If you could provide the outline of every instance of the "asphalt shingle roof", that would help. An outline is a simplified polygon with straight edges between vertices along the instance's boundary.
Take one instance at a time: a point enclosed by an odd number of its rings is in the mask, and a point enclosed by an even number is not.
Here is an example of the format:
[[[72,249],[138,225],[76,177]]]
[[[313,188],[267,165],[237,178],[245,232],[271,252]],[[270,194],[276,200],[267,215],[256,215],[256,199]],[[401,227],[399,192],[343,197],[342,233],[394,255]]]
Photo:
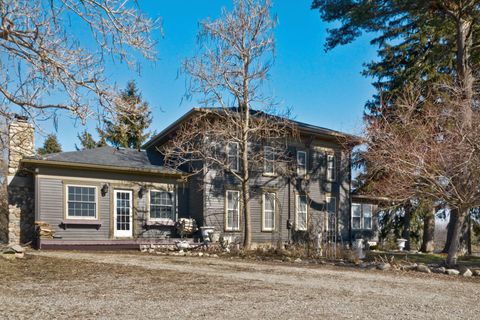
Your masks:
[[[153,150],[140,150],[124,148],[116,148],[108,146],[78,151],[56,153],[42,156],[37,156],[36,160],[43,160],[65,162],[92,165],[97,165],[136,169],[137,170],[152,170],[165,173],[179,173],[179,171],[162,166],[162,162],[161,155],[157,152]]]

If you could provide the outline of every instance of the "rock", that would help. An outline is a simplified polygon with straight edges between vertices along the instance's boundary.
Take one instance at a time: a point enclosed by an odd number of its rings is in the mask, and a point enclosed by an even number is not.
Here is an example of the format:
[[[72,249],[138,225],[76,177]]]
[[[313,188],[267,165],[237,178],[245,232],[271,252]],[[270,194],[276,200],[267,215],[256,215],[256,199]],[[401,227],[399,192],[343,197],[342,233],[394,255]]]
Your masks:
[[[25,257],[25,253],[24,252],[18,253],[19,252],[15,253],[15,257],[21,259],[23,259]]]
[[[480,269],[476,270],[473,271],[473,276],[480,277]]]
[[[420,264],[420,265],[417,266],[416,269],[418,272],[427,273],[431,273],[431,271],[429,267],[425,265]]]
[[[465,268],[459,273],[464,277],[471,277],[472,275],[472,271],[470,269],[466,268]]]
[[[433,267],[432,272],[440,274],[445,274],[446,272],[446,271],[445,267],[437,267],[439,268],[434,268]]]
[[[359,264],[359,267],[363,269],[367,268],[368,266],[368,264],[364,262],[363,262]]]
[[[446,272],[446,274],[451,275],[459,275],[460,273],[461,272],[455,269],[448,269],[444,272]]]
[[[211,257],[216,258],[220,257],[216,254],[212,254],[214,255],[211,255]]]
[[[199,252],[198,255],[200,257],[201,257],[205,254],[203,252]]]
[[[291,258],[287,256],[288,257],[284,257],[283,260],[283,261],[288,262],[292,262],[292,259]]]
[[[414,264],[410,264],[404,265],[400,268],[405,271],[409,271],[416,270],[418,266],[415,262]]]
[[[296,263],[301,263],[302,261],[302,259],[298,258],[293,261]]]
[[[386,271],[390,269],[391,269],[391,265],[388,263],[381,263],[377,265],[377,269],[384,271]]]

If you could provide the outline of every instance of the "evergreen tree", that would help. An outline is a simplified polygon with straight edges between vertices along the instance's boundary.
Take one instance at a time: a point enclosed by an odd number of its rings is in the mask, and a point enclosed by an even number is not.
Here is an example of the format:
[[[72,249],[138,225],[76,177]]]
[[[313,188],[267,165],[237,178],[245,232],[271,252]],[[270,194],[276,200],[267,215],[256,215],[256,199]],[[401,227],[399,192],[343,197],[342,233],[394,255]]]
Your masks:
[[[49,134],[45,139],[43,147],[38,148],[37,151],[40,155],[44,155],[54,153],[62,152],[61,146],[55,134]]]
[[[377,116],[379,103],[388,104],[406,84],[412,82],[435,83],[446,80],[457,80],[464,88],[468,96],[473,95],[474,77],[472,70],[476,70],[480,65],[480,56],[477,44],[479,39],[480,1],[468,1],[446,0],[441,1],[395,0],[374,1],[368,0],[347,0],[343,1],[313,0],[312,9],[318,9],[322,19],[328,22],[340,22],[339,26],[328,30],[328,35],[325,47],[329,50],[353,41],[364,33],[374,33],[372,44],[378,46],[379,60],[367,63],[363,74],[375,78],[375,85],[379,93],[372,102],[368,103],[366,112]],[[469,117],[470,110],[466,110],[466,116]]]
[[[152,122],[151,113],[148,103],[143,100],[134,81],[130,81],[125,90],[121,92],[115,103],[115,109],[112,117],[103,119],[104,123],[104,129],[98,129],[100,137],[115,147],[122,147],[139,149],[143,143],[147,140],[150,135],[146,130]]]
[[[107,145],[105,140],[103,137],[97,142],[90,133],[86,130],[84,130],[81,134],[77,134],[78,139],[80,140],[80,146],[76,145],[75,146],[76,150],[80,150],[91,149],[99,147],[102,147]]]

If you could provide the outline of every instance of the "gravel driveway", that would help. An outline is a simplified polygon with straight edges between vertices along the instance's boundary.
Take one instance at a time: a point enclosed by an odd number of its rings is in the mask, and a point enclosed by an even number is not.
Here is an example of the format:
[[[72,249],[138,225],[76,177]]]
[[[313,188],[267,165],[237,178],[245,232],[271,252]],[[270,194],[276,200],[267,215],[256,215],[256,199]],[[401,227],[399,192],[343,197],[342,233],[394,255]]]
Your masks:
[[[423,319],[478,319],[480,314],[480,282],[458,278],[408,273],[372,271],[319,266],[311,267],[288,264],[272,264],[208,258],[142,255],[130,253],[53,252],[36,252],[29,262],[18,266],[21,277],[9,270],[0,285],[0,317],[10,318],[131,319],[183,319],[187,318],[214,319]],[[0,265],[0,280],[3,272]]]

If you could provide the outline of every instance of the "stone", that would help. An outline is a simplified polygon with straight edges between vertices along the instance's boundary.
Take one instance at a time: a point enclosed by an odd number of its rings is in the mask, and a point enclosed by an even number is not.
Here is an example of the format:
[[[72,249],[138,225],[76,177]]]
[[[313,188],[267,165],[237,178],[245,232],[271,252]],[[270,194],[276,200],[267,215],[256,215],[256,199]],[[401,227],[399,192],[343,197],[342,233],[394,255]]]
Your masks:
[[[293,261],[296,263],[301,263],[302,261],[302,259],[298,258]]]
[[[14,254],[15,258],[23,259],[25,255],[25,253],[23,252],[19,253],[16,253]]]
[[[414,264],[407,264],[402,266],[402,270],[407,271],[409,271],[416,270],[418,266],[415,262]]]
[[[16,258],[15,254],[1,254],[1,258],[2,257],[6,260],[12,261],[10,260],[15,260]]]
[[[472,271],[470,269],[466,268],[464,268],[460,273],[461,276],[466,277],[471,277],[472,275]]]
[[[216,258],[220,257],[216,254],[214,254],[210,257]]]
[[[480,277],[480,269],[476,270],[473,270],[473,276],[478,277]]]
[[[445,267],[439,267],[437,268],[433,268],[430,270],[434,273],[441,274],[445,274],[446,272],[446,271]]]
[[[391,267],[390,263],[381,263],[377,265],[377,269],[384,271],[386,271],[390,269],[391,269]]]
[[[416,269],[418,272],[427,273],[431,273],[431,271],[429,267],[425,265],[420,264],[420,265],[417,266]]]
[[[201,257],[205,254],[203,252],[199,252],[198,255],[200,257]]]
[[[459,275],[460,273],[460,271],[455,269],[448,269],[444,272],[446,272],[446,274],[451,275]]]

